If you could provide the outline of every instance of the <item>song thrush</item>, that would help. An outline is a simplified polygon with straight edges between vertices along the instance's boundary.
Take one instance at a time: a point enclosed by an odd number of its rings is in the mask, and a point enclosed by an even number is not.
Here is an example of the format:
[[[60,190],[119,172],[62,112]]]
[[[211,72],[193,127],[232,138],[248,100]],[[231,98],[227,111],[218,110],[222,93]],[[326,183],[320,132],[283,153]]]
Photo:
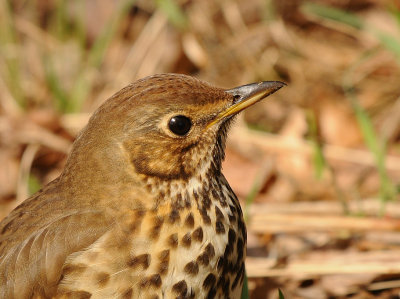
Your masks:
[[[19,206],[0,223],[0,298],[239,298],[243,284],[246,232],[240,206],[237,198],[221,172],[221,162],[224,158],[225,139],[229,125],[237,113],[281,88],[285,83],[271,81],[251,84],[228,90],[220,89],[188,76],[173,74],[161,74],[142,79],[124,88],[109,99],[94,113],[88,124],[78,136],[61,175]]]

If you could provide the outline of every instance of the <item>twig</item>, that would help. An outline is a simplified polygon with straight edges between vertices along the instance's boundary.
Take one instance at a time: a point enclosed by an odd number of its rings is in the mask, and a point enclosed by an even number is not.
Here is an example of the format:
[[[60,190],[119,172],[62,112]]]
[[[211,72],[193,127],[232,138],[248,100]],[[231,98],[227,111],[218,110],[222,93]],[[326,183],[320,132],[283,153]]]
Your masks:
[[[386,250],[388,251],[370,252],[354,252],[346,253],[338,251],[320,254],[310,254],[309,259],[304,258],[300,259],[294,259],[288,263],[286,267],[278,268],[273,268],[274,265],[269,258],[249,257],[246,260],[246,269],[248,277],[295,276],[301,276],[308,275],[313,276],[318,275],[341,274],[347,274],[368,273],[379,274],[400,273],[400,263],[397,263],[400,252],[399,250]]]
[[[309,156],[313,155],[313,151],[311,143],[301,139],[295,139],[267,133],[249,130],[249,129],[236,126],[232,135],[236,138],[231,138],[229,142],[235,146],[239,146],[239,144],[234,142],[238,139],[242,145],[244,143],[250,146],[257,147],[264,151],[273,152],[276,154],[282,154],[295,153],[296,155],[301,154]],[[369,151],[347,148],[333,145],[325,144],[323,149],[324,156],[329,160],[336,160],[363,165],[368,166],[375,166],[376,164],[373,156]],[[400,171],[400,157],[390,155],[385,156],[385,166],[387,170]]]
[[[345,230],[354,231],[400,231],[400,220],[398,219],[363,217],[337,216],[325,215],[322,218],[321,215],[287,214],[269,214],[265,215],[261,214],[251,216],[249,224],[249,230],[258,233],[280,233],[284,232],[299,233],[306,231],[310,232],[317,231],[341,231]]]
[[[311,214],[318,215],[321,217],[336,215],[343,215],[343,209],[341,204],[336,201],[304,201],[300,202],[272,202],[265,204],[253,204],[250,209],[250,216],[257,215],[280,214],[300,214],[304,215]],[[378,215],[380,208],[380,202],[375,198],[366,198],[361,201],[357,200],[348,201],[348,206],[350,214],[357,215],[374,216]],[[400,218],[400,204],[395,201],[387,203],[387,216],[395,218]]]
[[[22,155],[21,162],[18,175],[16,203],[17,205],[29,196],[29,176],[32,164],[35,156],[40,147],[38,144],[29,144]]]
[[[123,65],[116,76],[109,85],[104,88],[93,104],[93,107],[98,107],[110,94],[110,89],[115,91],[121,88],[126,84],[131,82],[138,78],[138,72],[146,57],[149,59],[148,54],[150,48],[153,47],[155,41],[159,36],[162,31],[166,29],[167,20],[166,16],[159,11],[156,11],[147,23],[132,47]]]
[[[31,123],[22,130],[18,130],[16,133],[16,138],[19,143],[28,144],[40,144],[58,151],[62,153],[69,153],[71,142],[68,140],[58,136],[49,131]]]

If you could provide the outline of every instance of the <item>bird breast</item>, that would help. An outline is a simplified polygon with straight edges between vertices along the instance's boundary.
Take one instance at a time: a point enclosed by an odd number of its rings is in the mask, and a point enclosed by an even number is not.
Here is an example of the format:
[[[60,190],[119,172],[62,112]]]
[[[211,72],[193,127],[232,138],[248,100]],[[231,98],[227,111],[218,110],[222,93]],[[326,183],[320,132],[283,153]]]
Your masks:
[[[67,259],[60,288],[63,293],[85,292],[93,298],[129,297],[134,298],[144,295],[156,298],[202,298],[210,295],[215,298],[224,297],[234,298],[239,297],[243,281],[246,234],[238,200],[222,175],[213,181],[203,184],[197,189],[185,188],[185,192],[164,192],[164,198],[171,197],[152,209],[138,209],[125,211],[121,220],[116,221],[112,229],[84,251],[73,254]]]

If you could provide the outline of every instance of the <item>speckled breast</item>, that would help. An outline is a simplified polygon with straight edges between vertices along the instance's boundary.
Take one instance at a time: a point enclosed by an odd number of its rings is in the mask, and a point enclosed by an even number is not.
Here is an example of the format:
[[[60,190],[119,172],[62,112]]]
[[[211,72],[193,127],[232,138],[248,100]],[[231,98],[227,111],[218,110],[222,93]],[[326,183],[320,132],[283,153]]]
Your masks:
[[[117,221],[113,229],[84,251],[76,253],[68,258],[64,271],[64,275],[60,289],[67,293],[85,294],[93,298],[236,298],[240,298],[244,275],[244,265],[246,238],[246,231],[239,202],[223,176],[198,188],[185,188],[184,192],[167,191],[163,196],[171,198],[153,209],[138,209],[125,212],[125,218],[121,221]]]

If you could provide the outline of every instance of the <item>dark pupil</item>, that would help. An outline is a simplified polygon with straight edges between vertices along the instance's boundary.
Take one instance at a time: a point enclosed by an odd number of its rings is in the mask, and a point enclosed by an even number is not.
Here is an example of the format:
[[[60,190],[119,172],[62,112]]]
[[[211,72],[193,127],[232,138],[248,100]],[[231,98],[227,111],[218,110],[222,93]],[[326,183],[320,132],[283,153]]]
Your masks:
[[[169,128],[174,134],[182,136],[184,135],[190,130],[191,126],[191,120],[185,116],[181,115],[179,115],[171,118],[168,125],[169,125]]]

